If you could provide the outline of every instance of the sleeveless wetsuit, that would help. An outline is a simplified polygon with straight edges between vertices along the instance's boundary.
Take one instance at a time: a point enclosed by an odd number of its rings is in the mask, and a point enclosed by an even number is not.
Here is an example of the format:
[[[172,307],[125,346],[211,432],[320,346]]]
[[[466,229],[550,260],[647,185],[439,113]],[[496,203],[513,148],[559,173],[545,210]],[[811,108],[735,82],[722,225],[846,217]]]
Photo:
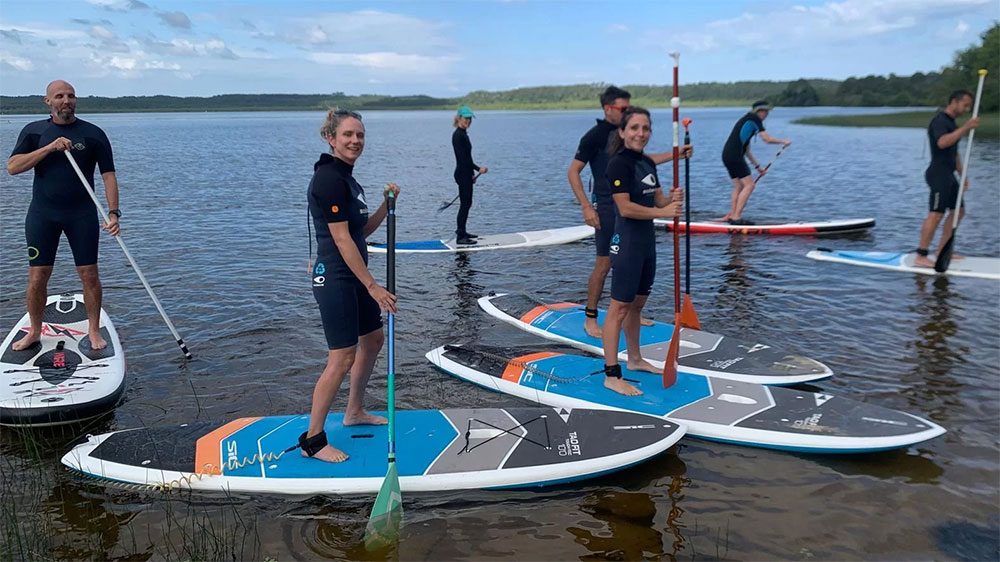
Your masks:
[[[323,154],[314,166],[314,174],[307,193],[308,205],[316,232],[317,260],[313,270],[313,292],[318,305],[329,350],[355,346],[359,338],[382,327],[380,307],[345,262],[333,239],[329,227],[330,223],[347,222],[351,236],[364,262],[369,263],[364,233],[369,214],[363,189],[352,176],[353,167],[329,154]]]

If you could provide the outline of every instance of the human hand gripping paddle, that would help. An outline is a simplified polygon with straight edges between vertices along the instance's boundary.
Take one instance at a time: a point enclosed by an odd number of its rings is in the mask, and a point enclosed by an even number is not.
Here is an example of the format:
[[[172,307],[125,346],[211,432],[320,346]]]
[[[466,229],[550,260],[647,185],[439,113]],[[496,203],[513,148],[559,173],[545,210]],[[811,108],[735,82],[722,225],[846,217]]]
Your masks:
[[[965,189],[964,188],[967,177],[975,131],[975,129],[971,129],[966,147],[956,203],[952,212],[953,216],[952,232],[950,237],[941,248],[934,265],[934,270],[939,273],[943,273],[948,270],[953,255],[954,243],[957,232],[962,201]],[[987,71],[981,68],[978,72],[979,77],[972,118],[974,119],[978,117],[982,92]]]
[[[187,359],[192,359],[192,355],[189,351],[185,343],[170,320],[157,297],[125,245],[123,238],[120,233],[114,237],[151,298],[153,303]],[[110,223],[110,218],[96,196],[74,158],[69,149],[63,152],[83,185],[84,190],[90,196],[105,224]]]
[[[441,212],[446,209],[453,205],[460,197],[460,195],[458,195],[449,202],[444,203],[439,207],[438,212]],[[475,183],[478,178],[482,175],[482,172],[477,172],[473,177],[472,182]]]
[[[395,446],[395,397],[394,348],[395,314],[390,310],[387,315],[388,331],[388,387],[387,391],[388,409],[388,466],[387,473],[376,499],[366,528],[365,539],[366,548],[372,552],[389,547],[397,542],[403,514],[401,493],[396,463]],[[387,288],[390,293],[395,294],[395,244],[396,233],[395,192],[391,190],[386,192],[387,202]]]

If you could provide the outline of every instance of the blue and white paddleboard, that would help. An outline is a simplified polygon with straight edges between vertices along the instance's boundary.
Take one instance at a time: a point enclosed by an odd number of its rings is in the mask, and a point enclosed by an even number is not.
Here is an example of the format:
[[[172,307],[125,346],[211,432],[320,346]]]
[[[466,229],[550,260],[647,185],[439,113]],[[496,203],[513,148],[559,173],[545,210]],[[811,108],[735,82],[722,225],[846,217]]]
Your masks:
[[[432,240],[408,242],[396,242],[396,253],[449,253],[522,248],[564,244],[578,241],[594,235],[594,228],[586,225],[578,226],[553,229],[481,236],[476,239],[476,244],[466,245],[458,244],[455,238],[444,240]],[[368,248],[371,253],[386,253],[385,244],[369,243]]]
[[[862,453],[908,447],[943,434],[945,430],[934,423],[909,414],[836,396],[740,382],[680,372],[674,385],[666,390],[659,375],[623,369],[623,377],[644,392],[641,396],[625,396],[604,387],[603,359],[550,350],[531,352],[524,348],[506,348],[479,345],[475,346],[443,346],[428,352],[426,357],[439,368],[457,377],[489,389],[555,407],[603,407],[661,416],[687,426],[687,434],[699,438],[757,447],[813,453]]]
[[[0,425],[41,427],[78,422],[104,414],[115,407],[125,390],[125,357],[117,332],[105,310],[100,312],[100,329],[107,346],[100,350],[93,350],[88,334],[88,318],[82,294],[49,295],[43,314],[42,335],[39,342],[25,350],[15,351],[11,345],[28,334],[31,321],[26,313],[2,342],[0,361]]]
[[[637,413],[575,408],[538,408],[406,410],[396,412],[396,455],[400,486],[402,492],[543,486],[588,478],[623,469],[667,450],[684,435],[684,426],[660,418]],[[133,429],[92,436],[68,452],[61,461],[70,468],[96,478],[157,487],[242,492],[262,492],[288,494],[355,494],[379,492],[386,473],[387,426],[343,426],[341,414],[330,414],[326,427],[329,442],[350,456],[340,464],[303,457],[299,450],[285,452],[308,427],[309,415],[245,418],[226,423],[197,422],[170,427]]]
[[[787,385],[819,380],[832,376],[832,370],[824,364],[806,357],[791,354],[762,343],[742,342],[729,337],[682,327],[679,356],[679,365],[687,372],[758,384]],[[488,295],[478,300],[479,306],[490,315],[528,332],[590,352],[603,355],[603,344],[601,339],[590,336],[584,330],[585,311],[583,305],[565,302],[549,302],[521,293]],[[655,366],[662,368],[674,329],[672,324],[657,322],[652,326],[643,326],[640,330],[640,344],[643,357]],[[626,341],[621,336],[619,358],[626,359]],[[606,311],[598,309],[598,322],[603,325]]]
[[[933,275],[940,274],[932,268],[913,266],[916,253],[833,250],[822,248],[808,252],[807,257],[817,260],[906,272]],[[1000,280],[1000,258],[978,257],[970,257],[966,256],[961,259],[953,259],[950,263],[948,270],[940,275],[958,276]],[[931,262],[936,258],[930,255]]]

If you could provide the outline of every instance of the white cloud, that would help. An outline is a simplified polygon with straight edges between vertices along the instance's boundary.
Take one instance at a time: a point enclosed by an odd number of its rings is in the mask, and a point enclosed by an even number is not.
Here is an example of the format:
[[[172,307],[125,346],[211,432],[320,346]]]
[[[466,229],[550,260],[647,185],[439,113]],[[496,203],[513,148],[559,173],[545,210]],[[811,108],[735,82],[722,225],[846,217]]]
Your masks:
[[[8,53],[0,53],[0,63],[8,65],[14,69],[20,71],[30,71],[34,69],[34,65],[31,60]]]
[[[340,66],[348,66],[373,70],[418,74],[440,73],[447,71],[457,59],[452,56],[429,56],[414,54],[403,54],[392,52],[351,53],[317,52],[308,54],[308,59],[321,64]]]
[[[98,7],[109,11],[122,12],[138,9],[148,9],[150,6],[139,0],[87,0],[88,3]]]
[[[455,46],[447,37],[449,24],[402,15],[374,10],[363,10],[355,12],[323,13],[307,18],[291,18],[278,24],[283,28],[275,35],[285,42],[310,48],[317,45],[333,45],[354,51],[429,52],[442,49],[452,50]]]
[[[91,36],[100,39],[109,40],[115,38],[115,34],[110,30],[103,26],[97,25],[91,26],[90,32]]]
[[[968,30],[970,26],[964,21],[960,20],[955,27],[955,31],[960,35],[964,35]]]

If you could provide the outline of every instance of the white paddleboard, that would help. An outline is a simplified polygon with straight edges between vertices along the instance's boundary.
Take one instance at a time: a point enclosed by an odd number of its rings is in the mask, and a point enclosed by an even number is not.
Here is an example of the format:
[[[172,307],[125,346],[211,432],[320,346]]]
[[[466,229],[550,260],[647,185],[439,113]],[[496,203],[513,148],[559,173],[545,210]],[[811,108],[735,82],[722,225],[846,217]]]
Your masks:
[[[46,426],[77,422],[98,416],[114,408],[125,389],[125,360],[118,334],[106,312],[101,310],[101,332],[108,345],[103,350],[92,350],[88,334],[88,320],[82,294],[68,294],[49,296],[44,311],[41,341],[23,351],[13,351],[12,344],[26,335],[30,327],[29,315],[25,314],[3,341],[0,362],[0,425],[15,426]]]
[[[593,236],[595,228],[585,225],[553,229],[482,236],[478,237],[475,244],[467,245],[458,244],[455,238],[444,240],[433,240],[406,242],[396,242],[396,253],[448,253],[508,249],[556,245],[574,242]],[[371,253],[386,253],[385,244],[369,243],[368,248]]]
[[[916,257],[916,253],[886,252],[876,252],[832,250],[822,248],[808,252],[807,257],[817,260],[928,275],[939,275],[933,268],[919,267],[913,265]],[[958,276],[1000,280],[1000,258],[966,256],[961,259],[952,259],[949,266],[948,270],[940,275]],[[935,260],[934,256],[930,256],[931,261]]]

